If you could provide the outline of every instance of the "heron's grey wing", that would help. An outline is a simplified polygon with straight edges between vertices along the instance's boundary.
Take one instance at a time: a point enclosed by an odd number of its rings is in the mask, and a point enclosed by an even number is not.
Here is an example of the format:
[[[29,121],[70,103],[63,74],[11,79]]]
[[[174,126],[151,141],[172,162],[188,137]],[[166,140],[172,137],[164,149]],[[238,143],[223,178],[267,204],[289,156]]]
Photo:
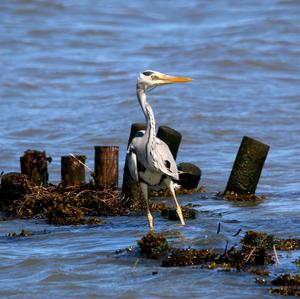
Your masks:
[[[139,180],[137,159],[136,154],[132,145],[129,145],[127,152],[126,159],[126,163],[130,174],[134,180],[138,182]]]
[[[168,146],[165,142],[158,138],[156,138],[156,147],[157,167],[165,174],[171,177],[176,180],[180,179],[179,178],[177,166],[174,158]]]

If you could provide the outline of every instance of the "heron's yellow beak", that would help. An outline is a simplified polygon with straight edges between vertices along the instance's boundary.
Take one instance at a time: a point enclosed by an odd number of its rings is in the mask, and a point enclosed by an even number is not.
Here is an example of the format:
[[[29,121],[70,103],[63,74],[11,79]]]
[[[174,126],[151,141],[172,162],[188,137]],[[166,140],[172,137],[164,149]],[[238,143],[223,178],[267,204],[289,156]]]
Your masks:
[[[160,78],[163,82],[167,84],[170,83],[168,84],[174,83],[178,83],[191,82],[192,80],[191,78],[187,77],[180,77],[168,75],[162,75]]]

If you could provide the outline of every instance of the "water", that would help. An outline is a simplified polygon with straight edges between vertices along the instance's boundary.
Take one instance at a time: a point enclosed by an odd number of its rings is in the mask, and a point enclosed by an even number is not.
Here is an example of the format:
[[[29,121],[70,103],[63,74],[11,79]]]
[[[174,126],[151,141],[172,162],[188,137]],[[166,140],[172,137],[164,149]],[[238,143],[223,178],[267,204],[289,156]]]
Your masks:
[[[155,215],[156,228],[165,234],[173,245],[183,246],[224,248],[227,240],[233,245],[240,240],[231,236],[240,228],[263,230],[281,237],[300,237],[299,198],[300,145],[299,141],[300,77],[300,1],[180,1],[72,1],[12,0],[0,2],[0,112],[0,171],[19,171],[19,158],[26,149],[45,150],[54,160],[49,166],[50,181],[56,183],[60,180],[60,157],[71,153],[87,155],[87,165],[93,168],[93,146],[111,144],[120,146],[120,169],[123,165],[130,124],[144,120],[135,96],[135,81],[138,73],[148,68],[168,73],[193,77],[194,81],[189,84],[164,87],[153,91],[149,96],[158,124],[171,126],[184,134],[177,161],[192,162],[200,166],[203,172],[201,184],[207,188],[208,194],[179,197],[182,204],[191,202],[199,204],[200,217],[182,228]],[[192,298],[269,298],[267,288],[255,284],[253,275],[204,270],[197,268],[163,269],[155,262],[115,255],[113,251],[133,245],[146,231],[146,216],[107,218],[108,224],[100,227],[55,227],[46,225],[44,221],[1,221],[0,234],[0,296],[4,298],[80,298],[181,298],[185,296]],[[241,139],[245,134],[269,144],[271,148],[256,193],[266,195],[267,199],[257,206],[247,207],[216,200],[213,194],[224,189]],[[9,232],[20,232],[23,229],[34,231],[33,237],[12,239],[5,237]],[[292,263],[283,262],[271,273],[297,272]],[[293,252],[287,260],[299,257],[299,252]],[[215,234],[221,221],[221,234]],[[280,259],[286,259],[286,254],[280,253]]]

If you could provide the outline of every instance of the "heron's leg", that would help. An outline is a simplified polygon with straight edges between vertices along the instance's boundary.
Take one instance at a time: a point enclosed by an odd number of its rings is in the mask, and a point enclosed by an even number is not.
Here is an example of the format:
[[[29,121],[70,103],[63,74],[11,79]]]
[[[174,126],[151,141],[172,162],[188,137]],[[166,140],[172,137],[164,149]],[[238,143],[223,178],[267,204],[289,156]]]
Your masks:
[[[184,225],[185,225],[185,223],[182,211],[175,194],[175,190],[174,183],[172,180],[168,179],[167,182],[167,184],[171,192],[175,202],[176,206],[176,211],[180,220],[181,224]]]
[[[140,182],[140,186],[144,197],[146,202],[147,214],[148,222],[150,230],[152,230],[154,229],[153,224],[153,218],[150,211],[148,197],[148,185],[142,182]]]

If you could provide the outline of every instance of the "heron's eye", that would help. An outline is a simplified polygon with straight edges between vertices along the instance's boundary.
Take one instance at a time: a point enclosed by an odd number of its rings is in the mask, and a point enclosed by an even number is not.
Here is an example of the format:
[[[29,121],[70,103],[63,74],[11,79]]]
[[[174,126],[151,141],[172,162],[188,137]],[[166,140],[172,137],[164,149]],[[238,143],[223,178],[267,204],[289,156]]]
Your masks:
[[[153,74],[154,73],[150,71],[146,71],[142,73],[144,74],[142,75],[149,76]]]

